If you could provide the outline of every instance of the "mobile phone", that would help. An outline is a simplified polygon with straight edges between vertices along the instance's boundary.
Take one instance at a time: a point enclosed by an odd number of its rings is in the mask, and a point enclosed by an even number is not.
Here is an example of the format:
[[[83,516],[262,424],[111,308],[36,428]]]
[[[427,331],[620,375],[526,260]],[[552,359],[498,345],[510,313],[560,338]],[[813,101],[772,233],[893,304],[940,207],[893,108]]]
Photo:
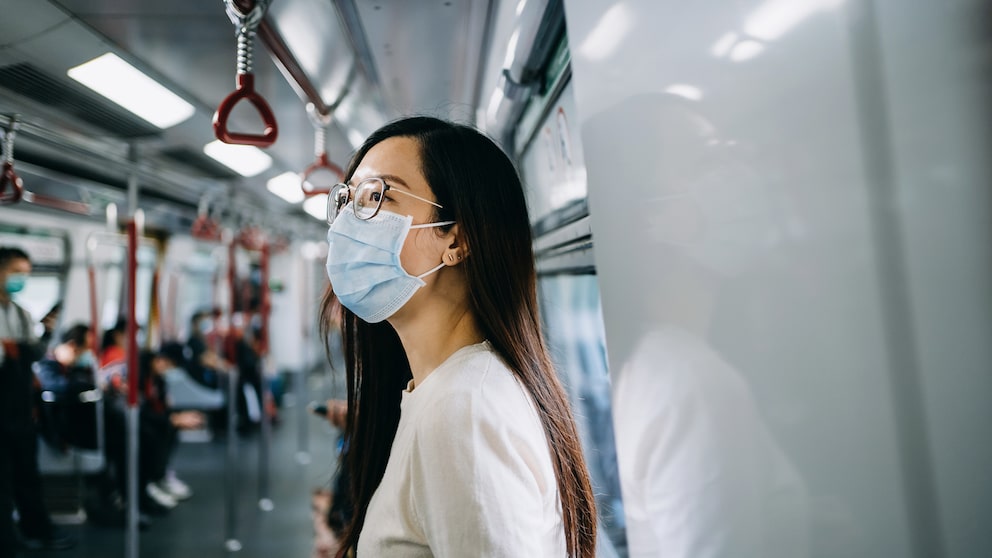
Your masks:
[[[309,403],[308,407],[311,412],[322,417],[326,417],[328,412],[328,407],[324,404],[319,403],[315,401],[310,403]]]

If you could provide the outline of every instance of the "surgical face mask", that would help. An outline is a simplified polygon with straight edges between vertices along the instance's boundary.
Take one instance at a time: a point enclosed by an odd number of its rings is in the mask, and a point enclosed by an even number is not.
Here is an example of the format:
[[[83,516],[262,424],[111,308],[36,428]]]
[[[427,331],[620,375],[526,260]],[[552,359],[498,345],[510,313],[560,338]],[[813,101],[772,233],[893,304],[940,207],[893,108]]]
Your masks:
[[[24,287],[27,281],[28,275],[23,273],[18,273],[16,274],[9,274],[6,279],[5,288],[8,293],[12,294],[20,292]]]
[[[208,319],[204,319],[200,321],[198,326],[199,332],[205,335],[213,330],[213,321]]]
[[[75,361],[73,362],[73,366],[83,368],[96,368],[96,360],[93,352],[88,350],[77,357]]]
[[[352,210],[343,209],[328,230],[327,239],[329,245],[325,269],[334,291],[343,306],[368,323],[376,323],[387,319],[403,306],[424,283],[423,278],[444,267],[443,263],[417,276],[412,276],[404,270],[400,262],[400,253],[410,229],[436,227],[455,223],[449,221],[412,226],[412,217],[400,215],[383,210],[369,220],[358,219]]]

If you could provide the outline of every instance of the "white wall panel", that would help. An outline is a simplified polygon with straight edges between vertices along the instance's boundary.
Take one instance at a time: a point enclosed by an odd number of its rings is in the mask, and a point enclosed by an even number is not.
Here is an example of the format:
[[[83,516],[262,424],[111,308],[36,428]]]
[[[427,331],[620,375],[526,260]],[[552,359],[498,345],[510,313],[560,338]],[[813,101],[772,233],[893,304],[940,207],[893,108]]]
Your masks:
[[[588,174],[589,201],[614,393],[614,412],[632,556],[879,556],[982,555],[976,517],[988,517],[989,447],[977,441],[988,437],[990,291],[987,92],[987,44],[975,1],[913,9],[898,2],[744,0],[697,3],[638,0],[596,4],[565,0],[574,84]],[[875,120],[879,109],[892,119]]]

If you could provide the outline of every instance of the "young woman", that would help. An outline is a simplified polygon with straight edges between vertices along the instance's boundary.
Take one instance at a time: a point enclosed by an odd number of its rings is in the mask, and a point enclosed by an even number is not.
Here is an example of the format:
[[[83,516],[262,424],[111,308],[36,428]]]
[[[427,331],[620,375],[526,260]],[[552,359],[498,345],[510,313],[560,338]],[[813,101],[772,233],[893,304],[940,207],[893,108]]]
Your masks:
[[[348,404],[345,464],[351,475],[354,516],[344,535],[341,557],[353,549],[360,558],[386,556],[593,557],[596,521],[594,500],[570,408],[551,364],[540,329],[532,242],[523,189],[512,163],[492,141],[472,128],[422,116],[395,121],[374,132],[359,149],[346,172],[346,184],[336,186],[329,199],[327,271],[331,286],[323,301],[322,320],[325,336],[334,321],[337,303],[345,308],[341,324],[347,368]]]

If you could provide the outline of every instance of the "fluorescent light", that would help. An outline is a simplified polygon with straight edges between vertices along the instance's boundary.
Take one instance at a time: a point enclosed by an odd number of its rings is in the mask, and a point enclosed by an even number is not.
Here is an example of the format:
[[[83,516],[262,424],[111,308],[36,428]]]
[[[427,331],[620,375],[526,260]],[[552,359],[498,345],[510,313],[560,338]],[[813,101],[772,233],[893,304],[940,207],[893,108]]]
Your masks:
[[[253,146],[227,144],[215,139],[204,146],[203,151],[207,155],[242,175],[246,177],[254,176],[269,168],[273,160],[264,152]]]
[[[68,70],[68,76],[111,100],[147,121],[162,129],[168,128],[186,120],[194,114],[195,110],[192,105],[171,91],[112,53],[106,53],[92,60]]]
[[[303,208],[305,212],[317,219],[326,222],[328,194],[319,194],[308,198],[303,203]]]
[[[267,189],[272,193],[278,196],[290,204],[296,204],[302,202],[305,196],[302,189],[300,177],[297,173],[290,172],[286,172],[271,179],[267,182]]]
[[[665,92],[693,101],[698,101],[702,99],[703,95],[701,90],[694,86],[686,84],[672,84],[665,89]]]
[[[608,58],[625,38],[633,23],[633,17],[629,8],[622,2],[609,8],[579,47],[579,52],[588,60],[599,61]]]

